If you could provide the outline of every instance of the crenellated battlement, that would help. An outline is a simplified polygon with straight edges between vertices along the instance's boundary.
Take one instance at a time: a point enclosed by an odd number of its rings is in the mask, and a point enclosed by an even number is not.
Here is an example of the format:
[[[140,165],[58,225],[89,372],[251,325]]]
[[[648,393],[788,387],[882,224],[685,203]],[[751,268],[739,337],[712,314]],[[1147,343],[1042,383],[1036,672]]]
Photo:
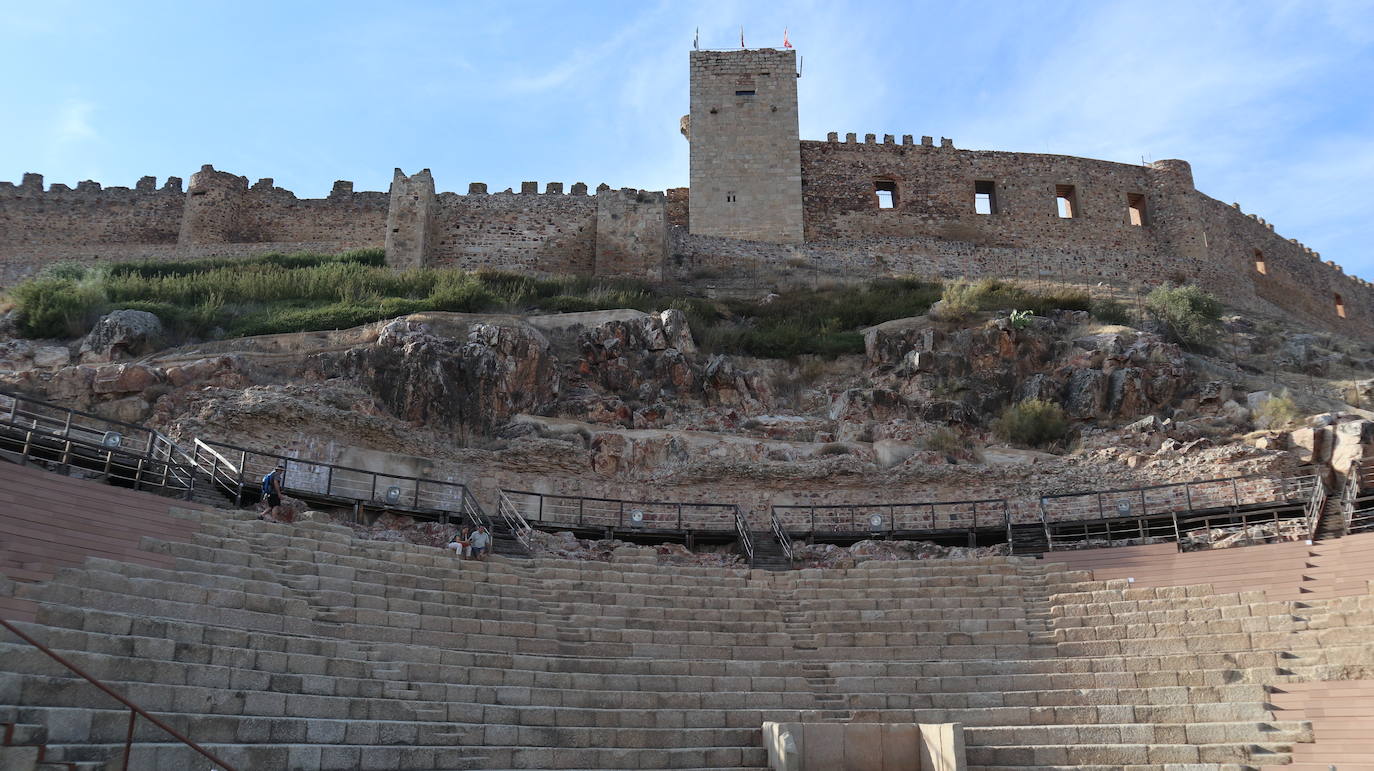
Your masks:
[[[0,197],[43,197],[48,196],[58,199],[74,196],[107,196],[114,200],[144,194],[167,195],[181,195],[183,181],[180,177],[170,176],[162,187],[158,187],[154,176],[142,176],[133,188],[119,186],[103,187],[99,182],[88,180],[78,182],[75,188],[62,183],[53,183],[45,188],[43,174],[25,172],[19,184],[0,180]]]
[[[843,141],[841,141],[839,132],[828,132],[825,141],[832,144],[897,146],[910,147],[935,148],[936,144],[933,136],[921,136],[919,144],[915,141],[914,135],[904,134],[900,136],[900,142],[897,135],[889,134],[883,134],[880,141],[878,134],[870,133],[864,134],[861,143],[858,139],[858,134],[854,132],[845,133]],[[941,136],[938,148],[953,149],[954,145],[952,139]]]
[[[811,260],[820,268],[855,276],[910,272],[932,275],[1046,276],[1140,284],[1193,281],[1240,307],[1280,308],[1334,328],[1374,335],[1374,287],[1297,240],[1281,236],[1270,221],[1199,193],[1190,163],[1178,159],[1132,164],[1062,155],[957,148],[947,136],[829,131],[821,141],[799,138],[794,51],[745,50],[691,52],[690,114],[674,124],[690,141],[690,187],[661,192],[579,183],[525,181],[500,189],[487,182],[469,181],[462,190],[440,192],[429,169],[407,174],[397,168],[387,191],[357,191],[350,180],[336,180],[324,198],[304,198],[265,177],[254,180],[206,164],[187,179],[141,177],[133,187],[103,187],[95,181],[45,185],[41,174],[25,173],[19,183],[0,182],[0,281],[60,259],[92,260],[159,255],[170,259],[304,249],[323,251],[383,246],[392,266],[445,266],[662,278],[669,263],[689,277],[696,265],[720,270],[745,261]]]

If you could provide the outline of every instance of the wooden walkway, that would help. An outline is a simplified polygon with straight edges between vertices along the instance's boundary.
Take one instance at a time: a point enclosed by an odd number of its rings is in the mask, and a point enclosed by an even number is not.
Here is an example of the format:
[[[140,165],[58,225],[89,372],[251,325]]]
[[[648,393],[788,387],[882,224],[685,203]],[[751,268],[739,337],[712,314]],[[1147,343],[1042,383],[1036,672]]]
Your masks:
[[[1365,594],[1370,591],[1369,582],[1374,579],[1374,532],[1314,543],[1297,542],[1180,553],[1173,543],[1131,547],[1055,552],[1045,555],[1045,562],[1062,563],[1075,570],[1091,570],[1095,580],[1130,579],[1139,587],[1209,584],[1215,592],[1265,591],[1269,599],[1298,601]]]
[[[172,509],[206,509],[202,505],[111,486],[95,481],[78,479],[8,462],[0,462],[0,578],[18,582],[35,582],[50,579],[60,568],[80,565],[91,556],[170,568],[173,557],[143,550],[140,545],[144,536],[188,541],[195,530],[194,523],[172,516]],[[0,616],[10,620],[32,621],[36,610],[32,603],[0,591]]]

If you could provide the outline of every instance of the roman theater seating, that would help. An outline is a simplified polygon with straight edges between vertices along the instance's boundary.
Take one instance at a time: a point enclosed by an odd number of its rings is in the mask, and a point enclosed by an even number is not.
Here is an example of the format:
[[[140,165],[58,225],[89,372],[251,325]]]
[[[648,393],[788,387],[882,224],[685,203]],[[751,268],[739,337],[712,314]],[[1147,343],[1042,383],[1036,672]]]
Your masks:
[[[1327,546],[1286,545],[1184,555],[1115,548],[1132,573],[1122,576],[1100,555],[866,563],[850,570],[759,571],[541,559],[458,562],[438,548],[357,539],[344,527],[322,523],[270,524],[242,512],[166,508],[167,500],[130,492],[179,525],[142,538],[138,554],[98,553],[52,566],[51,575],[0,582],[0,596],[34,611],[19,627],[239,769],[761,769],[768,765],[760,730],[764,722],[961,723],[969,769],[1237,769],[1285,765],[1300,771],[1338,756],[1341,770],[1372,767],[1358,756],[1369,749],[1347,714],[1370,703],[1374,609],[1367,549],[1374,535],[1339,539],[1341,559]],[[14,726],[0,758],[26,763],[41,742],[46,760],[105,762],[122,751],[129,712],[37,650],[6,635],[0,654],[0,721]],[[131,768],[205,768],[205,760],[140,720]],[[1282,593],[1293,584],[1276,569],[1244,586],[1246,567],[1319,562],[1302,601]],[[117,513],[63,504],[56,495],[45,504],[50,526],[78,528]],[[8,496],[33,482],[10,467],[0,477]],[[94,484],[20,468],[76,493]]]

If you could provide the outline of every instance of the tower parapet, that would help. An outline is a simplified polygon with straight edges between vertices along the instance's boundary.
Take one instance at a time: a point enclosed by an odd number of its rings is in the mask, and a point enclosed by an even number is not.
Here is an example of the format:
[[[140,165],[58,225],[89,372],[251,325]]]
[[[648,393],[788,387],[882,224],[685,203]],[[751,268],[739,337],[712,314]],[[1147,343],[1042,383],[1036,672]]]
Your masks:
[[[385,250],[388,263],[396,267],[418,267],[424,265],[430,248],[430,238],[434,228],[435,186],[430,170],[425,169],[408,177],[398,167],[394,172],[390,190],[390,202],[386,221]]]
[[[240,227],[244,198],[249,189],[247,178],[214,169],[211,164],[204,164],[200,170],[192,175],[187,190],[187,198],[178,241],[182,245],[215,244],[237,241]]]
[[[780,243],[801,243],[803,236],[803,221],[795,51],[767,49],[733,51],[691,51],[690,56],[690,117],[683,125],[690,142],[690,231],[695,234]]]

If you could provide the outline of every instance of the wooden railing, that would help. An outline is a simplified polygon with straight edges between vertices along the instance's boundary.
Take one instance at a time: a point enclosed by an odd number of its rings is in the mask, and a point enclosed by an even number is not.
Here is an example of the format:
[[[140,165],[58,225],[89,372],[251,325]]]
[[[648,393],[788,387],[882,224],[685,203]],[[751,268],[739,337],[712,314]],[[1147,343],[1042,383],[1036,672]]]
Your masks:
[[[62,656],[36,640],[8,621],[0,618],[0,625],[21,640],[37,649],[70,671],[89,682],[97,688],[129,709],[129,719],[120,768],[124,771],[131,771],[130,762],[131,751],[133,746],[137,719],[142,717],[178,741],[200,754],[213,764],[211,771],[216,768],[226,771],[236,771],[236,769],[144,709],[118,693],[101,681],[93,677]]]

